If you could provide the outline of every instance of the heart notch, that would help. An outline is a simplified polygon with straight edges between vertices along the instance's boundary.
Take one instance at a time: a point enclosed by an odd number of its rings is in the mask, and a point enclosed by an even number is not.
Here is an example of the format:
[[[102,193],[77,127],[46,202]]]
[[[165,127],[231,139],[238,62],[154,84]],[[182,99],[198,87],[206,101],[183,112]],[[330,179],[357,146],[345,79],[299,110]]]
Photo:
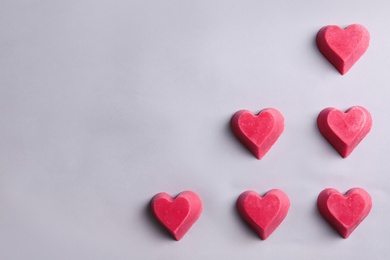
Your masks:
[[[237,204],[237,208],[238,212],[242,218],[254,231],[260,238],[264,240],[268,238],[276,229],[280,225],[287,215],[290,205],[289,197],[282,191],[277,189],[273,189],[261,196],[254,191],[249,190],[244,192],[238,197]]]
[[[372,117],[368,110],[360,106],[353,106],[344,113],[342,111],[332,107],[326,108],[319,113],[317,120],[317,125],[320,132],[324,137],[338,152],[343,158],[348,157],[357,146],[371,130],[372,126]]]
[[[174,198],[170,195],[164,192],[159,193],[154,196],[151,201],[150,204],[151,209],[154,216],[167,230],[175,239],[179,241],[187,232],[191,227],[198,219],[202,212],[202,203],[200,197],[195,193],[191,191],[183,191],[178,195]]]
[[[347,73],[351,68],[361,57],[365,53],[369,46],[370,39],[370,35],[367,29],[363,26],[359,24],[353,24],[343,29],[335,25],[331,25],[325,26],[318,31],[316,38],[316,42],[319,50],[328,61],[343,75]]]
[[[247,110],[241,110],[236,112],[231,119],[231,127],[234,134],[241,143],[249,149],[259,161],[265,155],[278,139],[284,130],[284,117],[279,111],[273,108],[268,108],[261,111],[256,116]]]
[[[350,235],[356,228],[368,215],[372,207],[372,199],[368,192],[361,188],[352,188],[342,195],[339,191],[329,188],[322,191],[318,196],[317,205],[320,213],[339,234],[344,238],[348,238]]]

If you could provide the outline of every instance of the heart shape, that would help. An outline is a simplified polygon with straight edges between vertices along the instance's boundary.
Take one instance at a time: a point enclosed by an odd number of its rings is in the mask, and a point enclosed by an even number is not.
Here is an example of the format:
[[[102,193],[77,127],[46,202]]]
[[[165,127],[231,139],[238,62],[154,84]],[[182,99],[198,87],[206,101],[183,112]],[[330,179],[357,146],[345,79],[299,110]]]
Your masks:
[[[290,202],[287,196],[283,191],[276,189],[272,189],[263,196],[261,196],[254,191],[245,191],[238,197],[237,204],[237,209],[240,215],[243,219],[257,234],[263,240],[267,239],[281,223],[285,218],[288,212],[290,206]]]
[[[201,214],[202,210],[202,204],[201,200],[197,194],[191,191],[184,191],[174,198],[170,195],[164,192],[156,194],[152,199],[150,204],[152,212],[154,216],[173,236],[176,240],[180,240],[197,220]]]
[[[368,192],[361,188],[353,188],[349,190],[344,194],[342,194],[336,190],[331,188],[329,188],[322,191],[318,196],[317,205],[319,210],[322,215],[344,239],[349,237],[349,236],[355,229],[367,216],[369,214],[372,207],[372,201]]]
[[[352,66],[356,63],[369,47],[370,35],[368,31],[364,26],[357,24],[353,24],[344,29],[337,26],[331,25],[321,28],[317,34],[316,40],[318,48],[325,58],[343,75],[349,71]]]
[[[330,107],[322,110],[318,116],[317,121],[318,128],[321,133],[327,140],[340,154],[344,158],[348,157],[350,154],[369,132],[372,126],[372,118],[368,110],[360,106],[355,106],[348,109],[345,113],[335,108]]]
[[[273,108],[268,108],[259,112],[257,116],[252,114],[249,110],[243,110],[237,111],[233,116],[231,120],[231,127],[233,132],[238,139],[260,160],[274,144],[282,133],[284,129],[284,119],[281,113],[277,110]]]

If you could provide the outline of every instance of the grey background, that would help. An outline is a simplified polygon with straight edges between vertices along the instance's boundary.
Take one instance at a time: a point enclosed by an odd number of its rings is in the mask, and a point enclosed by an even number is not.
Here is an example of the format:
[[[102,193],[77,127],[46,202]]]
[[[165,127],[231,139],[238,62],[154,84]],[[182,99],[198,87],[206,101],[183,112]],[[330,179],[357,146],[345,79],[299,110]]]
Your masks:
[[[389,132],[390,28],[389,3],[385,1],[135,1],[109,0],[27,1],[1,0],[0,5],[0,199],[0,259],[347,259],[385,259],[389,255],[390,223]],[[322,108],[333,106],[344,110],[354,105],[364,106],[372,113],[373,129],[348,159],[342,159],[317,131],[315,120]],[[337,235],[316,211],[316,197],[322,189],[332,187],[343,192],[357,186],[365,188],[373,198],[372,212],[346,241]],[[285,116],[285,132],[263,160],[258,161],[232,135],[229,126],[230,116],[239,109],[247,109],[256,113],[267,106],[277,108]],[[278,229],[265,241],[261,241],[239,218],[234,207],[237,196],[248,188],[263,193],[273,188],[283,189],[290,197],[291,207],[288,216]],[[334,24],[344,27],[353,23],[363,24],[371,32],[371,43],[367,52],[345,76],[341,76],[320,54],[315,45],[315,35],[322,26]],[[173,241],[152,219],[146,207],[154,194],[164,191],[174,195],[184,190],[193,190],[202,198],[204,210],[199,220],[180,242]]]

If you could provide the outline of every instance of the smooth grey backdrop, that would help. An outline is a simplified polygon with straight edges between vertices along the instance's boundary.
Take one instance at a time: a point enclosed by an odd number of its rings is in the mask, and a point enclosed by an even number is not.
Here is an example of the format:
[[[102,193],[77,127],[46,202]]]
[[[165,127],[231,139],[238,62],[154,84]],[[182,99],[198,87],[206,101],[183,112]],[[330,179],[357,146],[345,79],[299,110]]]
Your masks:
[[[0,188],[0,259],[294,259],[386,259],[389,254],[390,224],[389,132],[390,30],[389,2],[383,1],[146,1],[31,0],[27,1],[1,0],[0,5]],[[348,159],[342,159],[318,132],[315,121],[318,114],[324,107],[333,106],[344,110],[354,105],[364,106],[373,114],[373,129]],[[343,192],[357,186],[365,188],[373,198],[372,212],[347,240],[340,238],[316,212],[316,197],[322,189],[332,187]],[[285,132],[263,160],[257,161],[232,135],[229,126],[230,116],[239,109],[249,109],[255,113],[266,107],[275,107],[285,116]],[[332,24],[344,27],[353,23],[362,23],[371,32],[371,44],[366,54],[345,76],[341,76],[320,54],[315,45],[315,35],[322,26]],[[290,196],[291,207],[287,218],[268,240],[262,241],[239,219],[234,206],[240,192],[250,189],[263,193],[272,188],[282,189]],[[186,189],[196,191],[203,200],[204,211],[199,220],[180,242],[173,241],[151,218],[147,208],[152,195],[162,191],[175,195]]]

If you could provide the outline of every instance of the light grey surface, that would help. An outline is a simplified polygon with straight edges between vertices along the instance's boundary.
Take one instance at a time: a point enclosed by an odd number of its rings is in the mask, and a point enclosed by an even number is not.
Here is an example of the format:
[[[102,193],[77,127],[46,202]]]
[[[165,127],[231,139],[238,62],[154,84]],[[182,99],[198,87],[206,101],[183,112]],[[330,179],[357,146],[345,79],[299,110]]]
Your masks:
[[[21,1],[1,0],[0,5],[0,171],[0,259],[300,259],[387,259],[390,224],[389,132],[390,30],[389,3],[385,1],[88,1]],[[333,106],[344,110],[354,105],[365,106],[373,116],[373,129],[348,159],[342,159],[320,135],[314,122],[322,108]],[[344,192],[356,186],[364,187],[374,199],[372,212],[347,240],[340,238],[316,212],[316,197],[322,189],[332,187]],[[241,108],[256,112],[267,107],[277,108],[285,116],[285,132],[261,162],[257,160],[232,136],[228,123],[233,113]],[[318,52],[314,40],[317,32],[323,25],[334,24],[344,27],[353,23],[363,24],[371,32],[371,44],[366,54],[345,76],[341,76]],[[241,192],[250,189],[263,193],[272,188],[282,189],[289,195],[291,206],[288,216],[278,229],[265,241],[261,241],[240,220],[234,208],[236,199]],[[179,243],[174,241],[156,225],[146,208],[153,194],[164,191],[174,195],[188,189],[197,192],[203,201],[204,210],[199,220]]]

